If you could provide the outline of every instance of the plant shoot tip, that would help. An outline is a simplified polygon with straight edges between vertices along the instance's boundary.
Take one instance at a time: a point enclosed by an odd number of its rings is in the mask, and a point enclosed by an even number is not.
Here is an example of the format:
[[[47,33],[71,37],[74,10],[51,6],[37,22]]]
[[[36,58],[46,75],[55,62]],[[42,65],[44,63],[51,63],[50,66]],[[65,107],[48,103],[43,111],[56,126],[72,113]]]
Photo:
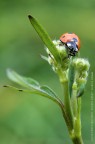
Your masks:
[[[30,19],[34,18],[30,15],[28,15],[28,18]]]

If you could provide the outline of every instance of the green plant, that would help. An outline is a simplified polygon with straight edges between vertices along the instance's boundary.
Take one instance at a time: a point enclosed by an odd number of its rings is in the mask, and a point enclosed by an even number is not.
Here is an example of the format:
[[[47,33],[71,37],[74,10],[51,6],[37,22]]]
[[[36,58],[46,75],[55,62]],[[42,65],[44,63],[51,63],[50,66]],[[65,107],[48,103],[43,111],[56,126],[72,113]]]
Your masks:
[[[64,91],[64,96],[63,94],[64,100],[63,102],[55,93],[52,89],[47,86],[42,86],[35,80],[34,79],[21,76],[12,70],[10,69],[7,70],[7,74],[10,79],[11,80],[16,83],[22,86],[23,88],[24,89],[15,88],[17,87],[10,86],[8,86],[17,90],[27,92],[33,94],[37,94],[48,98],[52,100],[57,104],[58,104],[62,111],[62,113],[66,123],[70,137],[73,143],[76,144],[83,144],[82,136],[81,131],[81,97],[84,93],[85,85],[87,81],[88,71],[90,66],[89,61],[83,58],[80,58],[78,54],[77,55],[73,57],[73,56],[68,57],[68,56],[65,46],[60,44],[62,43],[58,40],[54,40],[52,43],[52,41],[47,33],[34,17],[33,17],[29,15],[29,19],[32,25],[44,43],[46,47],[47,57],[43,56],[41,56],[42,58],[48,62],[51,66],[54,72],[58,75],[59,79]]]

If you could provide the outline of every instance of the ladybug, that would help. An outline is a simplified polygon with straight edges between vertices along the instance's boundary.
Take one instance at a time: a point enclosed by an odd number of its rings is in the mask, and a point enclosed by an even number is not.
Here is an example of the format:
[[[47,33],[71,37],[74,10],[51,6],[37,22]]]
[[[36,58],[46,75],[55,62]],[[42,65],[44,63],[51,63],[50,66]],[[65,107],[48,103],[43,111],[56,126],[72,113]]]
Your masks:
[[[67,48],[68,56],[75,56],[78,51],[80,48],[80,40],[78,36],[76,34],[72,33],[64,33],[66,34],[62,34],[60,38],[60,40],[65,46]]]

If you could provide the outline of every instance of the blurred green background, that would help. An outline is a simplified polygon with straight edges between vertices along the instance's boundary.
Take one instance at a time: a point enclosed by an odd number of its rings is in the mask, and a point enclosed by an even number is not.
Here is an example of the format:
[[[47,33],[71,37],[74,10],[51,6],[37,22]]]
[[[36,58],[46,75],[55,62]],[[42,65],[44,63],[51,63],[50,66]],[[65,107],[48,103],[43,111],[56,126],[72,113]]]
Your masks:
[[[49,65],[44,61],[40,58],[40,54],[45,55],[44,45],[32,27],[27,17],[28,14],[31,14],[36,17],[39,21],[45,28],[49,34],[52,39],[59,39],[60,35],[66,32],[74,32],[80,37],[81,41],[81,56],[89,59],[91,66],[88,81],[86,88],[85,94],[82,100],[82,129],[83,137],[85,144],[91,144],[91,73],[95,74],[95,61],[94,63],[95,55],[95,0],[38,0],[0,0],[0,144],[53,144],[51,143],[59,144],[71,144],[65,124],[60,110],[53,102],[45,98],[34,95],[33,96],[12,90],[4,88],[2,88],[2,85],[7,84],[11,84],[6,75],[6,68],[12,68],[20,74],[26,76],[31,77],[37,80],[42,84],[46,84],[52,88],[62,98],[62,93],[61,89],[60,84],[57,77],[54,73]],[[95,130],[95,124],[94,127]]]

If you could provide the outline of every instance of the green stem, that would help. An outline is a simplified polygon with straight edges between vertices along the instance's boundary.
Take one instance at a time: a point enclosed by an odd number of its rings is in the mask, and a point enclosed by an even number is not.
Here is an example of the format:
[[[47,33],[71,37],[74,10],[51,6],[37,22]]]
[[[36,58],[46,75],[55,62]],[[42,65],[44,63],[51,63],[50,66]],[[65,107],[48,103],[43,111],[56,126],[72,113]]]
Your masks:
[[[67,115],[70,123],[70,128],[72,132],[74,125],[73,127],[74,122],[73,121],[73,117],[71,105],[70,100],[69,92],[68,88],[69,90],[68,85],[68,81],[67,81],[63,83],[64,97],[64,105],[66,112]]]
[[[77,98],[77,85],[75,81],[72,88],[72,95],[71,100],[72,108],[74,116],[74,134],[73,143],[78,144],[82,144],[83,142],[81,136],[81,116],[80,118],[81,110],[81,98],[79,98],[81,97]]]
[[[76,137],[72,138],[72,140],[73,144],[84,144],[82,138],[83,137]]]
[[[73,113],[75,118],[77,117],[77,85],[74,81],[73,87],[72,85],[72,90],[71,103]]]
[[[81,135],[81,98],[80,96],[77,100],[78,109],[77,110],[77,115],[74,127],[75,133],[77,137],[80,137]]]
[[[77,91],[76,89],[72,89],[75,91],[73,91],[74,97],[73,96],[75,104],[73,108],[75,107],[77,109],[73,112],[75,113],[72,113],[72,106],[70,102],[69,90],[68,85],[68,81],[66,81],[61,84],[63,84],[64,94],[64,108],[66,113],[67,119],[67,120],[65,120],[68,127],[69,133],[70,136],[73,143],[74,144],[83,144],[83,141],[81,135],[81,120],[80,116],[81,108],[81,98],[78,98],[77,100],[76,95]],[[74,115],[72,114],[75,114],[76,116],[74,120]],[[67,121],[68,120],[68,124]]]

